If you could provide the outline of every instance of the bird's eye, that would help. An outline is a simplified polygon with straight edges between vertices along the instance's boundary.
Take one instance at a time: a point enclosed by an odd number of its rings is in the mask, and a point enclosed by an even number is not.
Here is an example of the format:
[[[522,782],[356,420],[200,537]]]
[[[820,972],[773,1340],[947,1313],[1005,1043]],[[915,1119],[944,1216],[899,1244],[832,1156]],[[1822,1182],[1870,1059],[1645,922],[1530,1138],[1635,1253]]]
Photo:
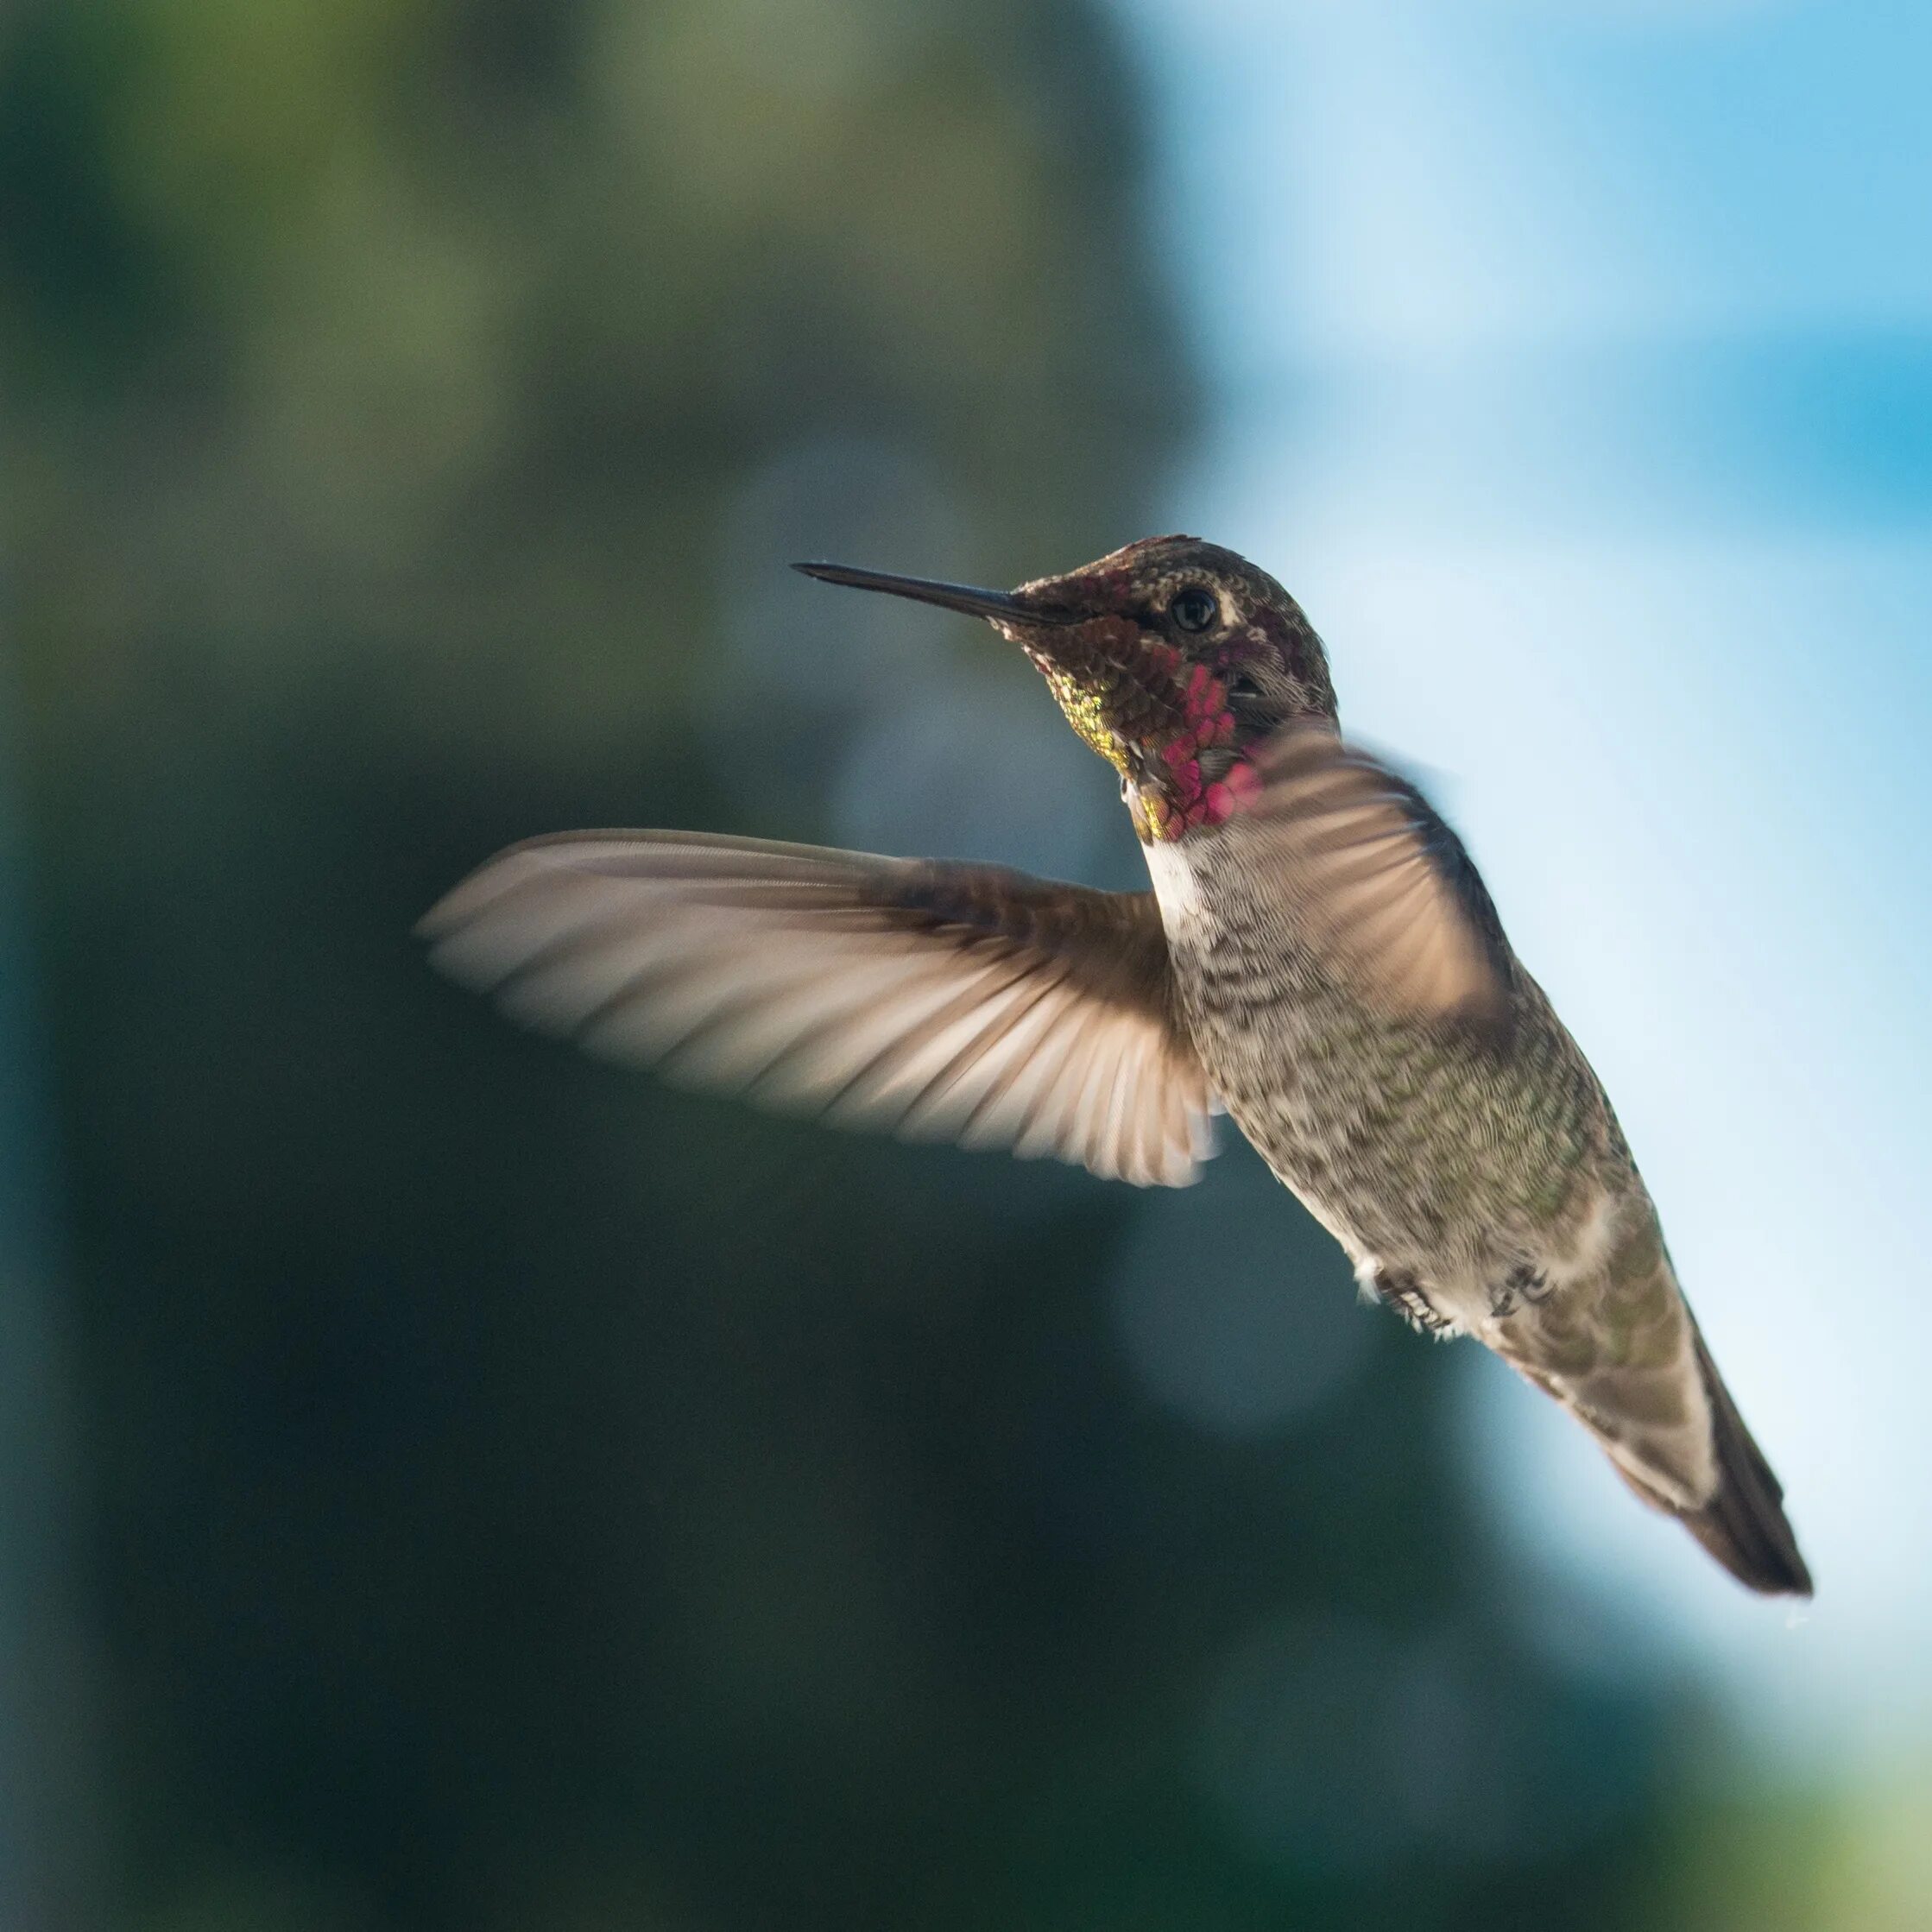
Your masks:
[[[1211,592],[1201,586],[1190,586],[1178,592],[1169,604],[1169,614],[1177,627],[1184,632],[1196,633],[1207,630],[1219,616],[1219,603]]]

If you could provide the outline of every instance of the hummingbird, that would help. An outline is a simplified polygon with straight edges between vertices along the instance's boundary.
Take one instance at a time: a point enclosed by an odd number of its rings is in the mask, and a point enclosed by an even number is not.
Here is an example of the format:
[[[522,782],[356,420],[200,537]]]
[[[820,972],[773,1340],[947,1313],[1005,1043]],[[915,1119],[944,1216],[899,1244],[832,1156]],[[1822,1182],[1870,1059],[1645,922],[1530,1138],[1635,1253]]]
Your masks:
[[[1178,534],[1140,540],[1078,569],[998,591],[816,561],[794,567],[827,583],[912,599],[985,620],[1032,661],[1076,734],[1112,766],[1149,870],[1150,890],[1107,893],[979,863],[889,857],[698,832],[597,830],[540,837],[507,849],[458,885],[422,922],[436,964],[522,1021],[681,1082],[845,1124],[1061,1159],[1142,1186],[1192,1181],[1223,1111],[1347,1253],[1362,1292],[1433,1336],[1473,1335],[1580,1421],[1641,1501],[1680,1520],[1714,1560],[1753,1591],[1807,1596],[1813,1588],[1773,1474],[1726,1388],[1677,1280],[1652,1203],[1599,1079],[1508,942],[1491,898],[1458,837],[1401,770],[1341,733],[1327,652],[1297,603],[1274,578],[1227,548]]]

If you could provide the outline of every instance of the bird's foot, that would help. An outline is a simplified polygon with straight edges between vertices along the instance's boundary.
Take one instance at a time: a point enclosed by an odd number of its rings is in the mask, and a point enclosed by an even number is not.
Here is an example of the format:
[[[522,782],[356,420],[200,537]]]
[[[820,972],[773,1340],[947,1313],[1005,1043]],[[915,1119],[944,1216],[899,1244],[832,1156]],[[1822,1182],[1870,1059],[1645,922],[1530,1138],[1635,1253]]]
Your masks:
[[[1456,1323],[1433,1304],[1419,1279],[1412,1273],[1377,1269],[1369,1279],[1376,1296],[1418,1332],[1443,1337],[1456,1332]]]
[[[1550,1285],[1544,1274],[1527,1263],[1519,1263],[1512,1266],[1500,1283],[1493,1283],[1488,1290],[1491,1315],[1500,1320],[1513,1312],[1519,1301],[1533,1305],[1540,1302],[1549,1292]]]

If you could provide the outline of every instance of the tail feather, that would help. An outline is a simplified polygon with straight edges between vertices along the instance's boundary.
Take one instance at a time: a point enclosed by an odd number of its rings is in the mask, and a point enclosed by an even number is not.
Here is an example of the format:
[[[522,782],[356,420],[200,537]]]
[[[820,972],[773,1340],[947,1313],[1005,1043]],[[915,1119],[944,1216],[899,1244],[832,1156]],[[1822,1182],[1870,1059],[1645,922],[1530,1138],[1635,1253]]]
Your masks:
[[[1719,1480],[1718,1490],[1702,1509],[1682,1514],[1687,1529],[1714,1557],[1749,1588],[1767,1594],[1812,1595],[1814,1583],[1783,1506],[1783,1489],[1741,1417],[1700,1334],[1696,1339],[1697,1354],[1711,1408]]]
[[[1702,1548],[1733,1576],[1758,1594],[1811,1597],[1814,1583],[1783,1506],[1783,1488],[1739,1412],[1701,1335],[1693,1326],[1693,1340],[1711,1414],[1717,1486],[1708,1502],[1696,1508],[1684,1508],[1651,1487],[1613,1455],[1613,1466],[1632,1490],[1651,1507],[1679,1518]]]
[[[1626,1485],[1653,1509],[1679,1518],[1707,1553],[1750,1589],[1768,1594],[1811,1595],[1812,1581],[1783,1508],[1781,1487],[1737,1410],[1678,1284],[1648,1198],[1638,1193],[1613,1212],[1612,1234],[1600,1276],[1518,1310],[1497,1342],[1518,1368],[1570,1408],[1595,1436]]]

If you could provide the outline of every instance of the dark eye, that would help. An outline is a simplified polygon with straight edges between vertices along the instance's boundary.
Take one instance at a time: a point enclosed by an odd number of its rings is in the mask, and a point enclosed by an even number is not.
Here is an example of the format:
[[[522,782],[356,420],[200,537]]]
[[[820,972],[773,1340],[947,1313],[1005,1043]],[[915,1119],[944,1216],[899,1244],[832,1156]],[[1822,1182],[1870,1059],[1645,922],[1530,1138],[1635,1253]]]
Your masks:
[[[1198,633],[1208,629],[1219,617],[1219,604],[1212,593],[1201,586],[1190,586],[1179,591],[1170,603],[1169,614],[1177,627],[1184,632]]]

